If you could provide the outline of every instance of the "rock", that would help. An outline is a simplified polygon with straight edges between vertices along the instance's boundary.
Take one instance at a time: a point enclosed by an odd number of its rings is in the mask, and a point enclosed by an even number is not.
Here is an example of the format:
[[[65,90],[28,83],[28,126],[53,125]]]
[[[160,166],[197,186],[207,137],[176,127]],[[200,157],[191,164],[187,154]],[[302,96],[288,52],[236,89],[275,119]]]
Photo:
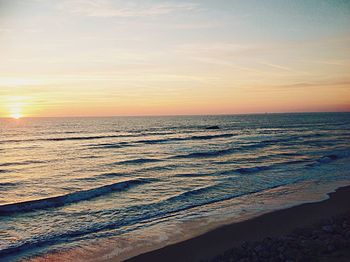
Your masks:
[[[299,243],[300,246],[302,247],[306,247],[310,244],[309,243],[308,241],[304,239],[305,240],[301,240]]]
[[[206,127],[206,129],[211,130],[221,129],[218,127],[220,126],[215,126],[217,125],[213,126]]]
[[[345,237],[348,239],[350,239],[350,230],[345,233]]]
[[[257,245],[254,249],[255,252],[259,253],[263,251],[264,249],[265,248],[261,245]]]
[[[332,245],[328,245],[327,248],[328,251],[331,252],[335,251],[337,249]]]
[[[221,261],[262,262],[269,261],[267,262],[296,261],[302,262],[315,261],[326,261],[322,258],[329,257],[334,257],[349,249],[350,243],[350,224],[349,215],[345,216],[337,217],[331,220],[326,220],[319,224],[309,228],[296,230],[290,234],[278,237],[268,237],[264,239],[252,242],[243,242],[241,246],[230,251],[215,262]]]
[[[331,233],[333,232],[333,227],[331,225],[327,225],[325,226],[324,227],[323,225],[322,230],[326,232]]]
[[[244,241],[243,242],[241,245],[242,248],[245,249],[248,247],[248,242]]]
[[[282,255],[283,252],[285,252],[285,247],[283,246],[281,246],[277,248],[277,251],[281,253],[280,255]]]

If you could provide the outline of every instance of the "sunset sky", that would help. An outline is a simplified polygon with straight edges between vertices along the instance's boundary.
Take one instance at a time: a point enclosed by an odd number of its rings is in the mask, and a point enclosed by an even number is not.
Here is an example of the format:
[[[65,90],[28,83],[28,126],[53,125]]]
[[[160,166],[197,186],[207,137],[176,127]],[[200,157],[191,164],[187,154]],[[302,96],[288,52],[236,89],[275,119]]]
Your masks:
[[[159,1],[79,0],[75,1],[25,0],[0,0],[0,117],[43,116],[101,116],[124,115],[211,114],[320,111],[350,111],[350,1],[338,0],[241,1],[237,0]]]

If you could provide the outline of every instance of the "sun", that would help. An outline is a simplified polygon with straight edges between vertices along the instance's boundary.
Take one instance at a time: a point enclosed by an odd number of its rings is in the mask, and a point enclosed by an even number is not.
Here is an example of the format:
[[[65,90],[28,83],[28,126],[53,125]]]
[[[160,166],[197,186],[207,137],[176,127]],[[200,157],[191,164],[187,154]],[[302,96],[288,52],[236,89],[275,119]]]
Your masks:
[[[20,113],[13,113],[12,115],[11,113],[11,118],[15,119],[19,119],[23,117],[24,116]]]
[[[14,102],[16,103],[11,103],[9,106],[9,116],[14,119],[19,119],[23,117],[23,103],[19,102]]]

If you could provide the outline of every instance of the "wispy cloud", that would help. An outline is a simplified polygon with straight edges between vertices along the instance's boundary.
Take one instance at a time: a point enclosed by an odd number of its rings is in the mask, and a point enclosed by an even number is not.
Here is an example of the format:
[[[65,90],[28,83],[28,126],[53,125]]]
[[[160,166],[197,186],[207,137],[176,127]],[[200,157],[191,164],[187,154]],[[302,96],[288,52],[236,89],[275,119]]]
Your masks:
[[[300,82],[292,84],[286,85],[282,85],[279,87],[290,88],[311,88],[330,87],[342,87],[349,88],[350,84],[350,79],[348,78],[343,78],[341,79],[329,79],[319,80],[304,82]]]
[[[268,62],[261,62],[259,63],[265,66],[271,67],[277,69],[287,71],[294,71],[294,70],[288,67],[282,65],[270,63]]]
[[[14,31],[12,29],[8,28],[0,28],[0,33],[8,33]]]
[[[341,59],[336,60],[332,59],[334,60],[321,60],[309,61],[312,63],[322,64],[329,65],[343,66],[347,66],[350,65],[350,59],[348,60],[344,59],[340,60]],[[307,62],[309,62],[308,60]]]
[[[26,86],[33,86],[38,85],[40,84],[40,80],[31,78],[26,78],[20,77],[22,78],[16,77],[0,77],[0,87],[7,86],[11,87]]]
[[[227,54],[228,52],[232,53],[236,53],[238,52],[255,50],[258,47],[254,45],[243,44],[239,44],[223,42],[215,42],[213,43],[207,43],[203,44],[203,43],[184,44],[177,47],[177,51],[179,52],[186,53],[198,53],[196,54],[211,53],[219,54],[222,53]]]
[[[164,15],[175,12],[180,11],[191,11],[197,8],[198,5],[194,3],[182,2],[184,3],[170,3],[144,4],[134,2],[103,0],[98,1],[94,0],[87,1],[87,0],[77,0],[73,1],[64,1],[60,2],[58,6],[61,10],[65,10],[73,13],[85,16],[94,17],[138,17],[151,16]]]
[[[221,27],[223,24],[219,22],[207,21],[206,22],[194,23],[178,23],[171,28],[184,30],[201,29],[209,29]]]

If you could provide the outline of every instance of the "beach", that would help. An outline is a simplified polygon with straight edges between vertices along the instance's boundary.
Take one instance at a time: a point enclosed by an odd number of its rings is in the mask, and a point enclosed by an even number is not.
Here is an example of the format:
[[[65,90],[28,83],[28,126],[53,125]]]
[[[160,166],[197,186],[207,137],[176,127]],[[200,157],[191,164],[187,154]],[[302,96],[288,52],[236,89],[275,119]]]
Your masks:
[[[321,261],[350,261],[350,207],[349,203],[350,195],[350,186],[338,188],[335,192],[329,193],[329,198],[319,202],[302,204],[297,206],[269,213],[241,222],[223,226],[194,238],[131,258],[127,261],[133,262],[142,261],[200,261],[204,260],[225,261],[235,261],[234,257],[248,261],[293,261],[297,258],[307,258],[302,252],[302,248],[293,245],[304,245],[304,249],[309,250],[309,253],[314,254],[312,249],[318,249],[319,251],[317,259],[324,259]],[[288,244],[283,250],[279,249],[280,257],[270,257],[277,248],[283,246],[283,242]],[[241,252],[246,251],[239,257],[236,252]],[[319,249],[325,245],[326,250]],[[256,255],[249,256],[252,252]]]

